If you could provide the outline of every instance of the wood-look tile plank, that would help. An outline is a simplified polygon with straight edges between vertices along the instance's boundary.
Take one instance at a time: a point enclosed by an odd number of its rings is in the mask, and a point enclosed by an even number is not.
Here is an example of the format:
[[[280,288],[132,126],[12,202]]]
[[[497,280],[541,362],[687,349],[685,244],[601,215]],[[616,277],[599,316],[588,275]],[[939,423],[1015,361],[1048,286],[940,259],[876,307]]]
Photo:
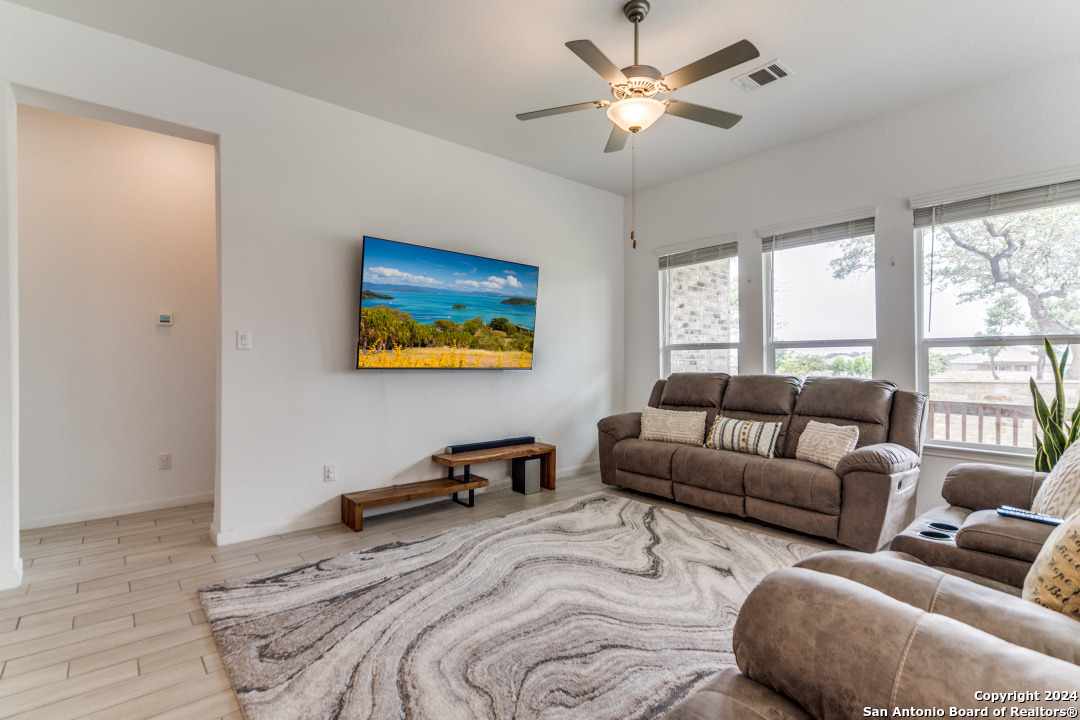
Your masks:
[[[193,612],[201,610],[201,604],[197,596],[194,595],[169,604],[151,608],[135,613],[134,617],[136,626],[143,625],[180,615],[189,615]]]
[[[62,633],[56,633],[12,643],[0,648],[0,660],[11,660],[28,656],[40,657],[49,651],[70,646],[75,646],[134,627],[133,617],[127,616],[104,623]],[[64,649],[65,653],[71,651]]]
[[[0,699],[8,696],[60,682],[67,678],[67,662],[62,662],[54,665],[45,667],[35,671],[4,679],[0,674]],[[204,658],[204,667],[206,662]]]
[[[195,640],[210,637],[211,631],[208,624],[193,626],[189,624],[187,626],[170,632],[155,631],[144,639],[116,646],[108,649],[71,660],[69,666],[69,676],[74,676],[112,665],[130,659],[134,659],[157,652],[164,649],[173,648]],[[163,626],[167,623],[179,624],[179,618],[155,624]],[[183,620],[187,624],[190,620],[184,615]],[[151,625],[144,628],[155,627]]]
[[[140,674],[146,674],[194,658],[201,658],[208,654],[216,652],[216,646],[213,638],[208,632],[207,635],[192,641],[178,645],[169,646],[157,651],[138,656],[138,665]]]
[[[110,657],[118,657],[114,663],[91,662],[82,660],[87,656],[101,657],[106,653],[119,647],[125,647],[148,638],[154,638],[175,630],[190,626],[188,618],[184,617],[164,621],[141,627],[131,626],[47,650],[9,660],[6,672],[20,674],[64,660],[69,660],[69,676],[74,675],[75,663],[84,672],[126,660],[137,658],[138,654],[129,656],[122,652]],[[104,627],[122,627],[121,621],[133,619],[129,617],[89,626],[71,633],[99,631]]]
[[[16,643],[67,631],[72,629],[72,623],[70,619],[62,618],[50,622],[35,625],[31,624],[21,629],[15,629],[10,632],[0,633],[0,648]]]
[[[131,700],[113,705],[104,710],[82,716],[84,720],[144,720],[150,713],[171,710],[182,707],[193,700],[197,700],[219,694],[232,688],[224,671],[211,674],[205,674],[172,684]],[[155,674],[161,675],[171,672],[172,667]]]
[[[112,586],[96,591],[71,596],[74,601],[58,605],[22,617],[20,627],[28,623],[36,624],[66,617],[77,618],[73,627],[79,627],[132,614],[137,610],[128,610],[128,605],[137,606],[140,601],[156,599],[179,591],[179,582],[169,585],[155,586],[139,592],[131,592],[124,586]],[[159,603],[164,604],[174,601],[175,597],[166,597]],[[83,615],[93,615],[89,617],[79,620]],[[27,610],[37,610],[32,607]]]
[[[135,660],[119,665],[103,668],[95,672],[57,682],[50,685],[48,695],[33,689],[9,696],[0,705],[0,718],[10,717],[37,708],[88,693],[126,679],[138,677],[138,668]]]
[[[203,663],[207,673],[210,673],[223,668],[223,663],[215,647],[214,651],[202,657]]]
[[[186,702],[182,705],[172,710],[153,716],[147,720],[209,720],[220,716],[225,713],[239,712],[239,707],[234,693],[230,687],[210,695],[206,696],[194,702]]]
[[[206,677],[201,661],[195,660],[173,666],[161,672],[127,679],[77,696],[39,707],[22,715],[19,720],[69,720],[108,710],[131,700],[146,697],[160,690],[175,686],[188,680]],[[110,717],[107,713],[101,717]]]

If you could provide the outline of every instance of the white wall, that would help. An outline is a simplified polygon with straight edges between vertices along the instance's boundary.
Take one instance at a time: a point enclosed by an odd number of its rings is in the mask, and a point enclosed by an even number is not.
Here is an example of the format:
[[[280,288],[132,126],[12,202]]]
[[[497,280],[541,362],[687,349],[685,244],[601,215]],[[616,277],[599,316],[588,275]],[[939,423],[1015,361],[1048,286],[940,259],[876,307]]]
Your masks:
[[[216,152],[212,145],[24,105],[18,111],[19,288],[20,302],[20,515],[23,528],[205,501],[213,497],[218,326]],[[172,469],[158,470],[158,453],[172,454]],[[158,312],[174,313],[173,326],[157,326]]]
[[[1080,144],[1076,139],[1076,119],[1080,114],[1080,61],[1013,78],[874,119],[639,193],[637,203],[637,252],[626,252],[626,360],[624,408],[640,407],[659,373],[657,348],[658,282],[655,248],[735,232],[740,242],[741,373],[763,372],[765,327],[762,258],[756,229],[876,205],[877,271],[877,345],[874,374],[912,390],[916,384],[915,250],[909,197],[1080,165]],[[961,459],[955,451],[939,457],[928,451],[918,500],[921,510],[940,503],[940,487],[946,470]],[[743,122],[755,122],[750,112]]]
[[[14,87],[6,99],[0,153],[13,153],[11,104],[23,85],[219,135],[220,182],[221,364],[220,467],[214,529],[222,543],[335,520],[339,493],[437,476],[428,456],[451,442],[532,433],[558,444],[558,465],[563,471],[595,463],[595,422],[622,401],[622,198],[88,28],[0,1],[0,88]],[[359,255],[363,234],[539,265],[540,277],[534,370],[512,372],[355,372]],[[0,263],[0,373],[16,372],[7,358],[17,351],[4,304],[15,279]],[[15,566],[11,511],[0,514],[0,572]],[[8,415],[17,410],[17,398],[0,387],[0,452],[12,444]],[[9,204],[0,206],[0,258],[17,246]],[[18,492],[6,458],[0,468],[0,489],[5,507]],[[235,330],[251,330],[254,350],[235,350]],[[320,477],[323,464],[336,463],[340,481],[325,485]],[[0,199],[12,194],[10,169],[0,188]]]

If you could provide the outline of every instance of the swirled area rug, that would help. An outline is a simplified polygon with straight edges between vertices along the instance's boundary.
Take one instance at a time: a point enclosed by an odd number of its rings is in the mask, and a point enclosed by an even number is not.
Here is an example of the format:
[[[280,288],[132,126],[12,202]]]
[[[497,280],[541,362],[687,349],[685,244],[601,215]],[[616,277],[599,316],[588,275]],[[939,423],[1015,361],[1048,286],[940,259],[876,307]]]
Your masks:
[[[280,571],[203,588],[199,592],[226,669],[247,720],[348,718],[448,720],[560,718],[594,720],[658,717],[733,660],[731,634],[738,609],[750,590],[770,571],[790,565],[819,549],[609,494],[597,494]]]

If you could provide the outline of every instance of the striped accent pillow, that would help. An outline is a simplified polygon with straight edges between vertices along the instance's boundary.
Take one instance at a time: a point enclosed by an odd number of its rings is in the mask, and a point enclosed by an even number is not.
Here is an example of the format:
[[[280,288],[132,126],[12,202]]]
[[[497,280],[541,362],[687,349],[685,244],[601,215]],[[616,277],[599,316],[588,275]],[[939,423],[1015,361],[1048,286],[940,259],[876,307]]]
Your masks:
[[[774,458],[776,445],[782,428],[782,422],[763,422],[740,420],[718,416],[709,433],[705,447],[753,454],[769,458]]]

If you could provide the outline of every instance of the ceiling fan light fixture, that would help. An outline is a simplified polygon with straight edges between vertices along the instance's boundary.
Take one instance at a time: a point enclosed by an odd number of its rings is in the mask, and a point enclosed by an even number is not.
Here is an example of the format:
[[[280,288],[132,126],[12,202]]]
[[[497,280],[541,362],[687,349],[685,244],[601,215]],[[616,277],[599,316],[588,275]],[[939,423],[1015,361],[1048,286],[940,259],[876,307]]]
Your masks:
[[[619,100],[609,105],[606,112],[609,119],[616,125],[624,131],[634,133],[647,129],[661,116],[665,113],[666,106],[664,102],[651,98],[634,97]]]

